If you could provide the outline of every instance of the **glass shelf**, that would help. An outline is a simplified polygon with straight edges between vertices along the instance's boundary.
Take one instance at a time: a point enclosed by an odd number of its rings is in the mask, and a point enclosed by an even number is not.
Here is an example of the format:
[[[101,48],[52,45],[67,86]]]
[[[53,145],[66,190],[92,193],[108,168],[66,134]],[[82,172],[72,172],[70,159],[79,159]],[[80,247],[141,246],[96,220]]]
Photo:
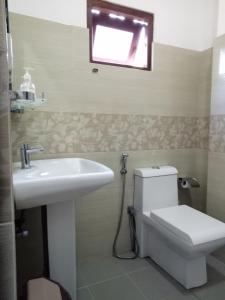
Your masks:
[[[29,100],[23,99],[11,100],[11,112],[21,113],[25,111],[23,110],[26,108],[33,108],[38,107],[46,103],[47,101],[47,99],[43,98],[37,98],[34,100]]]

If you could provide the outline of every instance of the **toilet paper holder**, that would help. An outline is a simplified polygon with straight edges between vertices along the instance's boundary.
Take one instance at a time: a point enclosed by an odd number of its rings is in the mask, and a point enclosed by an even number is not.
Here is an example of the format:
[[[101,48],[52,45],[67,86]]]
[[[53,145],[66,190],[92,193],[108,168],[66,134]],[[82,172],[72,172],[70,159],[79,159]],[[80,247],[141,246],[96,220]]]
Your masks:
[[[178,180],[178,187],[182,189],[186,189],[199,188],[200,186],[200,184],[197,178],[193,177],[179,177]]]

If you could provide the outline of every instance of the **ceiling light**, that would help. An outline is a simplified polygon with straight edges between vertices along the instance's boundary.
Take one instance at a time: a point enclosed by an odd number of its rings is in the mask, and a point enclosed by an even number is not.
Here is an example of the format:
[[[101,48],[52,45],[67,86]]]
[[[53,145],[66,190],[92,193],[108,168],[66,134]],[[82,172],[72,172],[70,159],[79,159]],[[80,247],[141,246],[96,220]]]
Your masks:
[[[135,19],[134,18],[133,23],[138,24],[145,26],[148,26],[148,23],[142,20]]]
[[[113,14],[115,13],[111,13],[110,12],[109,17],[113,19],[118,19],[122,21],[124,21],[126,18],[124,16]]]
[[[96,9],[91,9],[92,14],[94,14],[99,15],[100,13],[100,11]]]

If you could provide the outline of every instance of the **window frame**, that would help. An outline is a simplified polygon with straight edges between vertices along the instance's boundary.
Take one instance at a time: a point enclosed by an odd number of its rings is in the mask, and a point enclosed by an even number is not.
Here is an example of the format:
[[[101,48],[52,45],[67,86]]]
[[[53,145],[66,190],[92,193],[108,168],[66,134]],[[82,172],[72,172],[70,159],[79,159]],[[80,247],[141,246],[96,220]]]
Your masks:
[[[89,29],[89,58],[91,63],[116,66],[121,67],[137,69],[152,71],[152,46],[153,40],[154,18],[154,14],[131,8],[112,3],[107,1],[97,0],[87,0],[87,25]],[[112,63],[108,62],[100,61],[93,59],[93,41],[97,24],[100,25],[111,28],[120,29],[126,31],[133,32],[133,38],[129,56],[130,58],[136,49],[138,43],[138,39],[140,31],[140,28],[137,24],[136,31],[134,25],[131,19],[140,19],[148,23],[147,27],[146,25],[148,43],[147,56],[147,67],[142,67],[134,66],[127,64]],[[91,12],[92,8],[101,10],[105,13],[110,14],[108,13],[123,14],[127,19],[124,21],[114,19],[112,20],[104,15],[96,15]]]

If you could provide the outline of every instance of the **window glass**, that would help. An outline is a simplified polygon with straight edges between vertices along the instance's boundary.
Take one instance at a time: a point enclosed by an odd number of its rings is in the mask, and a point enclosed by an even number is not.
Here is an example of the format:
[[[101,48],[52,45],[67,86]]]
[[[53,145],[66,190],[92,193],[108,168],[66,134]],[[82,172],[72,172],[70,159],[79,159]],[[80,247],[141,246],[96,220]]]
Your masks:
[[[121,30],[103,26],[97,25],[94,39],[93,44],[93,60],[102,60],[108,62],[120,63],[124,63],[124,62],[128,63],[130,49],[133,37],[133,33],[131,32]]]

